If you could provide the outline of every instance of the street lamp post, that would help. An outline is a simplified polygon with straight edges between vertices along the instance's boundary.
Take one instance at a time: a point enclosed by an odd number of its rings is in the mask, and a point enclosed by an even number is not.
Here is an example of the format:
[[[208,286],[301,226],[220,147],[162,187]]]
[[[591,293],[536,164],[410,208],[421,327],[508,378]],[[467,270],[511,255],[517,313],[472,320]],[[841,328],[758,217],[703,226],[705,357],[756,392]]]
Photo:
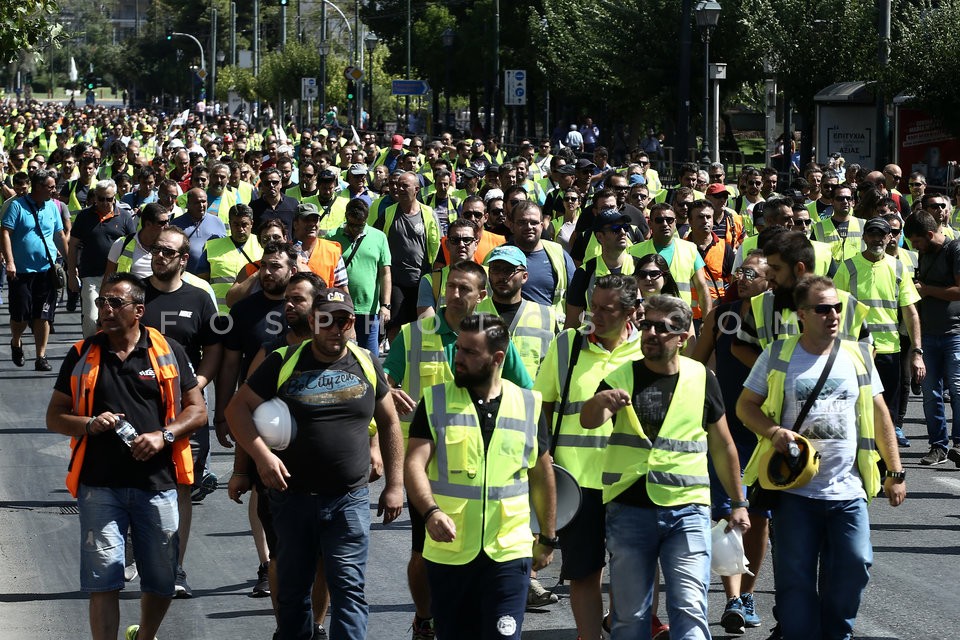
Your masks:
[[[445,77],[445,128],[453,128],[451,122],[450,95],[451,77],[452,55],[456,34],[452,29],[448,27],[442,32],[441,37],[443,46],[446,53]]]
[[[704,164],[709,164],[711,160],[710,143],[710,100],[709,45],[712,32],[717,25],[722,6],[715,0],[700,0],[695,9],[695,13],[697,24],[701,31],[703,41],[705,46],[704,63],[704,108],[703,112],[704,126],[704,132],[702,148],[702,160]]]
[[[370,125],[368,128],[372,129],[375,122],[374,113],[374,59],[373,55],[379,41],[378,37],[374,33],[370,32],[364,37],[364,45],[367,52],[369,61],[368,65],[369,71],[369,103],[368,116]]]
[[[326,58],[330,51],[330,44],[324,38],[317,47],[321,58],[320,100],[319,119],[321,123],[325,117],[326,110],[325,106],[326,94]]]

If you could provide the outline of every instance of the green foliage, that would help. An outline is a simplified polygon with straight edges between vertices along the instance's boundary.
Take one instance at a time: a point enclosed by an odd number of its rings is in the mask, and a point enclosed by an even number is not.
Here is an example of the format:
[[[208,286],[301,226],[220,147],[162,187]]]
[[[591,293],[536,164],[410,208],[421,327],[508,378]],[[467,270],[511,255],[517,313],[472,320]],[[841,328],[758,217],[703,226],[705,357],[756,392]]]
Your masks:
[[[0,3],[0,62],[6,63],[15,60],[24,50],[37,48],[44,43],[62,43],[63,38],[62,27],[54,22],[54,17],[60,12],[56,0],[6,0]]]
[[[938,118],[956,134],[960,134],[960,122],[956,118],[960,105],[960,97],[955,88],[955,79],[960,77],[960,35],[955,27],[960,23],[960,0],[941,0],[935,3],[925,0],[910,3],[900,3],[895,16],[900,37],[894,41],[891,51],[891,62],[890,73],[886,78],[889,86],[895,91],[901,91],[915,97],[915,105]]]

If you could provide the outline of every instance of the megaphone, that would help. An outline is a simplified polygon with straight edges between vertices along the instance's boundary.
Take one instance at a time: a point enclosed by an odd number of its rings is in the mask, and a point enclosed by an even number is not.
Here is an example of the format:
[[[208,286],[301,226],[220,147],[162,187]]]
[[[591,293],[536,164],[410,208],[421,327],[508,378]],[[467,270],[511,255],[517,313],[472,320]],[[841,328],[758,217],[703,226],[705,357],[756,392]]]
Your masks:
[[[296,437],[296,424],[291,415],[287,404],[277,397],[261,404],[254,410],[252,418],[259,435],[270,448],[279,451],[285,450]]]
[[[579,485],[572,474],[560,465],[553,464],[556,487],[556,530],[559,531],[569,524],[577,515],[581,507],[582,495]],[[532,532],[536,534],[540,532],[540,527],[533,504],[531,495],[531,518],[530,523]]]

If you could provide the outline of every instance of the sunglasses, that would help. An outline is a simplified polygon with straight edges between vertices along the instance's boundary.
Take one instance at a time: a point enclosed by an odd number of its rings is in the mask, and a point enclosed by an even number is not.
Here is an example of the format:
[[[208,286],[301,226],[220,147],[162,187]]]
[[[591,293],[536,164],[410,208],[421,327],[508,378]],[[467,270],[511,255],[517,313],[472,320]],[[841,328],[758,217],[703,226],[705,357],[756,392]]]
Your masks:
[[[468,219],[482,219],[484,214],[481,212],[462,212],[461,217]]]
[[[755,269],[746,267],[735,270],[735,277],[738,279],[743,279],[749,282],[751,282],[755,280],[759,277],[759,273]]]
[[[630,224],[614,224],[603,227],[602,231],[617,233],[629,231],[630,227]]]
[[[649,166],[649,161],[640,161],[636,163],[641,166]]]
[[[900,228],[891,228],[891,235],[895,237],[900,235],[902,233],[902,229]]]
[[[921,182],[910,182],[908,183],[910,187],[920,187],[925,186],[925,183]]]
[[[653,222],[657,224],[664,224],[671,225],[675,223],[676,219],[675,217],[670,217],[661,216],[653,218]]]
[[[853,200],[852,196],[836,196],[832,199],[836,201],[843,202],[851,201]]]
[[[940,202],[940,203],[931,202],[926,205],[928,208],[945,209],[949,206],[945,203]]]
[[[611,186],[611,188],[615,191],[627,191],[631,188],[630,187],[626,185],[622,185],[624,186]]]
[[[104,297],[101,296],[94,299],[94,304],[99,309],[107,305],[112,309],[120,309],[131,304],[135,304],[135,302],[131,300],[124,300],[123,298],[114,296]]]
[[[264,182],[266,182],[266,184],[274,186],[282,184],[281,183],[281,181],[275,180],[269,180]]]
[[[813,222],[813,220],[809,218],[804,219],[794,219],[793,221],[794,225],[798,225],[806,227],[811,226]]]
[[[456,244],[465,244],[463,245],[469,244],[475,241],[475,237],[449,237],[448,235],[447,241]]]
[[[635,272],[635,275],[640,279],[645,279],[654,280],[659,278],[663,276],[663,272],[660,270],[640,270]]]
[[[328,321],[318,323],[318,327],[329,329],[335,326],[337,328],[342,330],[353,326],[355,319],[354,317],[346,316],[331,316]]]
[[[577,197],[565,197],[564,200],[566,202],[575,202],[579,201],[579,198]]]
[[[649,195],[650,194],[644,193],[637,193],[633,195],[635,196],[634,197],[639,200],[644,200],[648,199]]]
[[[638,322],[638,327],[641,331],[652,330],[656,334],[678,334],[682,332],[681,330],[677,330],[668,325],[666,321],[656,321],[644,319]]]
[[[512,199],[508,202],[513,206],[515,206],[521,202],[525,202],[525,199]]]
[[[505,209],[501,208],[493,208],[495,209],[491,209],[490,213],[495,214],[503,214]]]
[[[816,314],[824,315],[828,314],[832,310],[839,314],[842,312],[842,303],[839,302],[834,304],[826,304],[826,303],[814,305],[806,305],[804,308],[813,310]]]
[[[183,252],[172,248],[157,246],[155,246],[150,249],[150,253],[155,256],[161,256],[164,258],[168,259],[183,255]]]

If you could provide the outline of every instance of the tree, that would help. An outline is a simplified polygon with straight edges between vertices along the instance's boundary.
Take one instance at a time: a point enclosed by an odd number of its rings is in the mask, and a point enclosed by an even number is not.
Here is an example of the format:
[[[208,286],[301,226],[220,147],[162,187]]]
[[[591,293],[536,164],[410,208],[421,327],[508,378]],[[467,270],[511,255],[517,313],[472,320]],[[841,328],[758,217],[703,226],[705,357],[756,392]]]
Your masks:
[[[956,117],[960,104],[960,97],[954,88],[954,79],[960,76],[960,60],[955,52],[960,51],[960,36],[952,26],[960,23],[960,0],[941,0],[935,3],[928,0],[901,4],[901,10],[895,17],[900,37],[894,41],[891,52],[891,62],[889,74],[886,78],[892,96],[900,90],[913,96],[915,105],[941,120],[943,124],[956,134],[960,135],[960,122]]]
[[[61,42],[63,38],[63,28],[52,18],[59,14],[60,10],[56,0],[18,0],[14,2],[0,2],[0,62],[9,63],[16,59],[23,50],[34,49],[43,42]]]

